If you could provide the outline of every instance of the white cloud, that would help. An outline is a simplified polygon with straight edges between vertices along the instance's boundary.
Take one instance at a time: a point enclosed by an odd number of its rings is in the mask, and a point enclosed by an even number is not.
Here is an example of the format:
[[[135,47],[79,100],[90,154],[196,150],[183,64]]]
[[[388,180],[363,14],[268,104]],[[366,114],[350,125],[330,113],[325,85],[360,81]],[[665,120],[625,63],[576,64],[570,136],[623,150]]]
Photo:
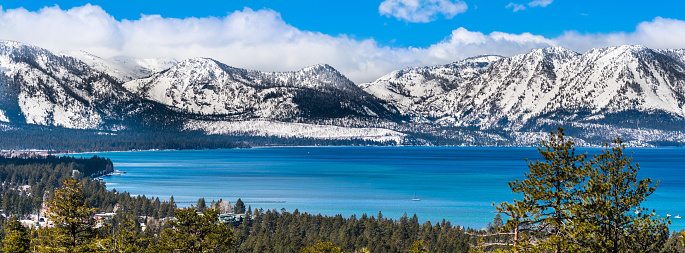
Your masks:
[[[513,9],[513,12],[517,12],[521,10],[525,10],[527,8],[522,4],[516,4],[512,2],[509,3],[509,4],[504,7],[508,9],[511,8]]]
[[[556,46],[556,42],[538,35],[533,35],[529,33],[519,34],[513,34],[498,32],[493,32],[487,35],[482,33],[469,31],[464,28],[458,28],[452,32],[450,36],[443,41],[432,46],[420,52],[431,56],[432,58],[445,60],[452,59],[461,59],[478,55],[501,55],[508,56],[519,53],[524,53],[536,48]]]
[[[552,3],[554,1],[552,0],[535,0],[528,3],[528,7],[545,7]],[[518,4],[511,2],[509,4],[504,7],[508,9],[510,8],[515,12],[516,12],[527,9],[524,4]]]
[[[449,20],[458,14],[465,12],[468,8],[467,3],[457,0],[384,0],[379,7],[379,12],[381,15],[392,16],[400,20],[404,20],[408,22],[421,23],[427,23],[436,20],[440,14]]]
[[[545,7],[553,2],[553,0],[535,0],[533,1],[528,3],[528,6],[531,7]]]
[[[123,55],[143,58],[154,57],[172,57],[181,60],[194,57],[209,57],[232,66],[265,71],[292,71],[319,63],[328,63],[357,83],[371,81],[394,70],[409,66],[423,66],[449,63],[468,57],[485,54],[494,54],[508,56],[527,52],[535,48],[555,46],[563,46],[581,53],[593,48],[629,44],[641,44],[653,48],[685,48],[685,21],[661,18],[638,24],[635,31],[603,34],[582,34],[570,31],[556,38],[549,38],[529,33],[515,34],[496,32],[486,34],[461,28],[454,30],[445,39],[425,48],[396,48],[380,46],[373,39],[357,40],[344,35],[332,36],[320,33],[300,30],[284,22],[279,13],[272,10],[255,10],[246,9],[228,14],[224,17],[190,18],[181,19],[165,18],[156,15],[144,16],[136,20],[116,20],[98,6],[87,5],[62,11],[59,7],[47,7],[35,12],[20,9],[0,10],[0,39],[14,40],[39,46],[52,50],[84,50],[102,57]]]
[[[650,21],[638,24],[635,31],[628,33],[624,32],[608,33],[583,34],[573,31],[567,32],[555,39],[561,45],[580,52],[584,52],[592,48],[626,45],[643,45],[652,48],[662,49],[673,48],[685,48],[685,21],[658,17]]]

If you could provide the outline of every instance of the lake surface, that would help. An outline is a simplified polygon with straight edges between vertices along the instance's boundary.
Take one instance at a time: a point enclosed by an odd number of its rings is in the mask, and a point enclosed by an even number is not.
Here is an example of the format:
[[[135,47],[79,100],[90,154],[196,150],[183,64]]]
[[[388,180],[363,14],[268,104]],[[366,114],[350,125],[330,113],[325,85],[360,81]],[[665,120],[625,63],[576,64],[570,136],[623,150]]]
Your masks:
[[[525,158],[533,160],[542,159],[535,148],[449,147],[279,147],[226,150],[148,151],[101,153],[96,155],[112,159],[115,169],[126,171],[124,175],[105,177],[108,189],[127,191],[135,195],[155,196],[163,200],[173,195],[176,201],[195,201],[202,196],[208,201],[222,199],[235,202],[239,197],[253,208],[278,209],[284,208],[291,213],[296,208],[303,212],[328,215],[341,214],[347,217],[353,214],[377,215],[380,210],[385,217],[398,218],[406,212],[410,217],[415,213],[421,222],[448,219],[452,224],[482,229],[495,217],[495,208],[491,205],[516,198],[506,183],[517,178],[522,179],[528,170]],[[642,205],[662,215],[685,215],[685,148],[637,148],[632,156],[642,169],[637,176],[661,181],[657,191]],[[685,229],[685,219],[672,219],[671,230]],[[591,154],[598,153],[600,149],[580,149]],[[421,201],[411,201],[415,194]],[[78,156],[90,157],[96,154],[83,154]],[[286,203],[258,203],[284,201]],[[191,204],[178,204],[185,207]]]

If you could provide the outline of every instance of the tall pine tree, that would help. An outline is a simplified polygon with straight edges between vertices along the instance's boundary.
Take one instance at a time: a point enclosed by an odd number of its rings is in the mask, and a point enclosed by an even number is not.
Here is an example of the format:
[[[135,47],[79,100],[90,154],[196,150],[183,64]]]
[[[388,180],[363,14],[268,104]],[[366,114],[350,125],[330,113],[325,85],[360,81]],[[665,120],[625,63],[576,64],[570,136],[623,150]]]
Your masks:
[[[583,194],[582,205],[575,214],[578,218],[576,241],[585,248],[597,252],[647,252],[658,251],[668,238],[668,230],[666,226],[666,220],[655,217],[654,213],[641,207],[641,203],[656,190],[658,183],[652,186],[652,179],[646,179],[638,180],[637,174],[640,169],[639,164],[632,165],[632,159],[624,155],[625,146],[619,137],[614,142],[613,148],[607,142],[600,155],[595,155],[591,161],[592,169],[588,172]]]
[[[658,251],[668,237],[667,220],[658,218],[655,214],[641,207],[641,203],[656,190],[656,185],[652,186],[651,179],[638,180],[637,175],[640,166],[631,164],[632,159],[625,156],[623,152],[625,148],[620,139],[616,139],[612,149],[608,143],[600,154],[587,161],[585,154],[576,154],[573,141],[565,139],[563,129],[559,128],[539,150],[545,161],[528,162],[530,173],[525,173],[526,179],[509,182],[512,191],[523,195],[523,200],[514,200],[512,204],[505,202],[496,207],[498,211],[511,217],[500,231],[511,233],[513,251],[567,252],[572,251],[607,252],[649,252]]]
[[[17,217],[12,217],[9,221],[6,226],[4,239],[2,240],[3,246],[3,252],[17,252],[15,253],[29,252],[30,242],[30,236],[27,228],[25,227],[19,222]]]
[[[556,133],[552,132],[549,141],[543,141],[543,147],[538,149],[545,161],[527,161],[530,172],[525,174],[526,179],[508,183],[514,193],[523,194],[523,200],[514,200],[512,204],[505,202],[499,205],[496,210],[512,217],[505,225],[505,229],[513,232],[515,251],[539,250],[543,251],[566,252],[578,246],[570,239],[571,214],[579,201],[578,197],[582,187],[583,177],[587,168],[584,154],[576,154],[573,140],[568,140],[563,132],[563,128],[559,127]]]
[[[56,191],[54,200],[47,204],[47,213],[48,220],[54,222],[55,227],[41,231],[40,248],[40,252],[92,252],[97,243],[94,239],[96,238],[95,221],[92,216],[96,209],[87,206],[81,184],[74,180],[69,179],[64,181],[62,188]]]

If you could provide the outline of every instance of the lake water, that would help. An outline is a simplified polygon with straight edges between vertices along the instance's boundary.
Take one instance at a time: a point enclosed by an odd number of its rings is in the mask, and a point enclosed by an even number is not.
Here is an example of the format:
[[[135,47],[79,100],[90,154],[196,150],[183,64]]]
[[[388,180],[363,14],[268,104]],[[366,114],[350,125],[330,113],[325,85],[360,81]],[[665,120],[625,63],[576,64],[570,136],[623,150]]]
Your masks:
[[[405,212],[410,216],[415,213],[421,221],[449,220],[453,224],[483,229],[495,216],[493,204],[515,199],[506,182],[523,177],[528,170],[525,158],[542,159],[535,148],[449,147],[279,147],[224,150],[160,151],[118,152],[96,154],[112,159],[115,169],[126,171],[124,175],[105,177],[108,189],[127,191],[135,195],[155,196],[163,200],[173,195],[176,201],[195,201],[202,196],[208,201],[222,199],[234,202],[239,197],[253,208],[299,210],[303,212],[328,215],[341,214],[345,216],[366,214],[375,215],[381,210],[385,217],[400,218]],[[685,214],[685,148],[629,149],[635,152],[632,156],[642,169],[638,175],[642,178],[650,177],[661,182],[657,190],[642,206],[658,211],[661,216]],[[679,230],[685,228],[685,219],[672,219],[671,230]],[[600,149],[581,149],[596,154]],[[421,201],[411,201],[415,194]],[[285,203],[258,203],[277,201]],[[88,157],[95,154],[83,154]]]

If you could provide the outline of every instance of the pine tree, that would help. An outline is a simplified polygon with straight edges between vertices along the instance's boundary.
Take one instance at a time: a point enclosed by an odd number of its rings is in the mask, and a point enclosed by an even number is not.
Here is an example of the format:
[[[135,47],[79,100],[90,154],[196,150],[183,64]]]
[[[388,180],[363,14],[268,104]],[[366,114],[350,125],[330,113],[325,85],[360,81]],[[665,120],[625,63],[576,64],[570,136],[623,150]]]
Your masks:
[[[207,206],[204,198],[199,198],[196,204],[196,210],[200,212],[202,212],[207,209]]]
[[[343,252],[340,247],[334,246],[333,243],[329,242],[319,242],[312,246],[300,249],[300,253],[341,253]]]
[[[6,225],[5,233],[5,237],[2,241],[3,245],[3,252],[15,252],[19,253],[24,252],[29,252],[30,240],[30,236],[27,228],[25,227],[19,222],[17,217],[12,217]]]
[[[668,237],[667,220],[656,217],[654,211],[650,212],[640,206],[643,201],[656,190],[656,185],[652,186],[651,179],[637,180],[639,164],[631,165],[632,159],[622,154],[625,148],[620,139],[616,139],[612,148],[607,144],[600,154],[587,161],[584,154],[576,155],[573,140],[565,140],[563,130],[559,128],[557,133],[552,133],[549,142],[543,142],[544,149],[538,149],[546,162],[528,162],[530,171],[522,181],[517,180],[509,183],[513,192],[523,194],[523,200],[516,200],[511,204],[505,202],[496,207],[499,212],[506,214],[511,217],[500,231],[508,232],[512,235],[513,251],[553,251],[557,252],[578,251],[603,252],[652,252],[660,250]]]
[[[145,247],[149,244],[149,239],[143,236],[139,226],[135,220],[138,217],[131,215],[124,215],[118,214],[112,221],[112,227],[106,229],[114,232],[113,236],[102,240],[102,247],[106,248],[107,252],[130,253],[142,252]]]
[[[239,198],[236,202],[234,206],[234,213],[236,214],[240,214],[245,213],[246,210],[243,201]]]
[[[578,198],[586,169],[585,153],[576,155],[573,140],[566,140],[562,127],[558,127],[557,133],[552,132],[548,142],[542,141],[543,148],[537,149],[546,161],[527,161],[530,172],[525,174],[526,179],[508,183],[514,193],[523,194],[523,200],[514,200],[512,205],[506,202],[497,207],[498,212],[505,213],[512,218],[505,224],[505,230],[513,232],[513,238],[516,251],[536,250],[561,252],[571,250],[576,246],[570,238],[571,213],[579,202]]]
[[[641,252],[658,250],[668,238],[668,230],[664,219],[657,218],[654,213],[640,207],[641,203],[657,189],[658,183],[651,187],[652,179],[637,180],[637,174],[640,169],[639,164],[631,165],[632,159],[623,154],[625,147],[620,138],[616,138],[612,149],[608,143],[599,155],[595,155],[591,162],[593,169],[589,171],[583,195],[583,205],[577,211],[575,215],[581,218],[577,230],[580,235],[577,241],[587,249],[597,252]]]
[[[203,214],[199,214],[192,208],[177,209],[174,216],[176,219],[168,221],[171,228],[165,229],[157,242],[150,249],[151,252],[173,252],[177,251],[186,252],[228,252],[235,241],[231,231],[227,224],[218,222],[218,211],[215,209],[208,209]]]
[[[97,243],[94,239],[96,238],[96,232],[94,228],[95,221],[91,215],[97,210],[86,205],[81,183],[68,179],[63,182],[63,187],[55,192],[55,198],[47,204],[47,216],[49,220],[54,222],[55,227],[50,229],[43,229],[39,250],[42,252],[91,252]]]

